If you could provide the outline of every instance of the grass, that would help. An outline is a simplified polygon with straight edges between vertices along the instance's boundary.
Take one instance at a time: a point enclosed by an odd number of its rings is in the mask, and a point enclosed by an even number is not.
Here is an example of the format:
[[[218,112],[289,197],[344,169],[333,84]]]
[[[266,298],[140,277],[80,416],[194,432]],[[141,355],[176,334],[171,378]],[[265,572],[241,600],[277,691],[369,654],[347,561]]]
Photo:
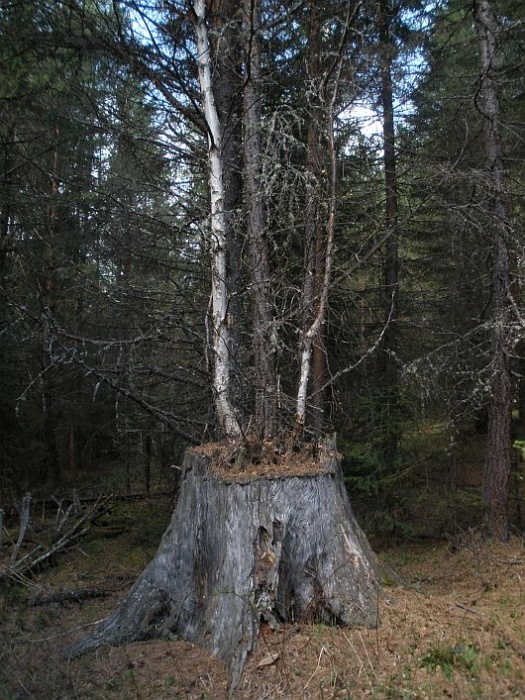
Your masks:
[[[465,669],[473,676],[478,676],[478,652],[471,646],[464,643],[460,643],[454,646],[433,646],[420,658],[420,665],[433,671],[440,669],[444,675],[448,680],[452,680],[453,671],[459,669]]]
[[[525,625],[524,616],[525,542],[515,535],[508,545],[485,543],[475,529],[451,541],[445,539],[403,543],[392,546],[385,540],[377,546],[383,584],[379,602],[381,624],[378,630],[355,630],[316,624],[284,627],[276,633],[263,627],[258,647],[248,661],[233,700],[298,699],[432,699],[445,698],[487,700],[525,696]],[[58,566],[39,573],[29,585],[10,585],[0,591],[0,699],[7,700],[165,700],[174,698],[227,700],[228,679],[223,665],[202,650],[181,641],[156,640],[107,649],[69,661],[59,654],[64,645],[114,608],[154,553],[170,517],[170,503],[147,501],[115,507],[106,525],[60,559]],[[110,599],[89,599],[83,602],[30,607],[35,585],[50,592],[95,587],[113,591]],[[260,664],[270,653],[275,656],[275,663]],[[112,527],[119,534],[105,536]]]
[[[451,554],[445,543],[431,547],[411,546],[411,556],[401,547],[380,554],[380,560],[396,571],[398,582],[383,591],[380,603],[381,623],[379,630],[356,630],[318,625],[283,628],[278,632],[263,630],[261,644],[249,661],[234,699],[251,700],[262,698],[319,698],[473,698],[522,697],[525,693],[522,617],[516,614],[524,601],[520,583],[525,573],[525,552],[523,542],[517,537],[506,547],[469,541],[464,548]],[[18,595],[10,598],[9,642],[4,638],[1,648],[0,698],[85,699],[213,698],[220,700],[227,698],[227,679],[220,663],[195,647],[181,642],[151,641],[98,652],[67,663],[57,657],[63,631],[99,618],[115,605],[121,593],[112,601],[92,601],[79,605],[30,608]],[[487,588],[477,574],[481,560],[489,565],[492,587]],[[279,653],[275,664],[259,665],[269,651]],[[53,572],[46,572],[47,585],[53,585]]]

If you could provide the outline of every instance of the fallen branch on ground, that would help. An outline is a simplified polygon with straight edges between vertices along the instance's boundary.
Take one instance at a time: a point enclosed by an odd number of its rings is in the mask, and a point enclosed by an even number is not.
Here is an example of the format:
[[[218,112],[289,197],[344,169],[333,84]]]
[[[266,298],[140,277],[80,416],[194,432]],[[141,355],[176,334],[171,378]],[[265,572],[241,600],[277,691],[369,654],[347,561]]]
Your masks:
[[[89,588],[87,589],[81,589],[73,591],[68,591],[45,595],[39,594],[32,600],[28,603],[30,607],[59,603],[61,604],[67,602],[80,602],[88,598],[99,598],[108,597],[111,595],[111,591],[97,588]]]
[[[8,565],[0,566],[0,581],[10,578],[19,580],[21,574],[27,574],[48,561],[57,554],[67,549],[87,534],[94,522],[109,511],[108,504],[112,497],[107,496],[99,498],[92,508],[78,517],[68,530],[57,539],[51,541],[46,547],[40,543],[24,556]]]

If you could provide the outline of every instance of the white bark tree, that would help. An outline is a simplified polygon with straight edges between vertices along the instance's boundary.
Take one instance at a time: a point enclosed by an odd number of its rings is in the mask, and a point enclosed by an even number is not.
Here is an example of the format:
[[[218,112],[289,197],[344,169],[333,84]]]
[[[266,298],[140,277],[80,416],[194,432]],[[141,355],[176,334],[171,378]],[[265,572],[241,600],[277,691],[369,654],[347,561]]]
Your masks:
[[[255,450],[236,417],[230,398],[230,364],[226,264],[227,228],[224,209],[223,165],[220,147],[220,126],[212,89],[212,75],[205,0],[193,0],[198,52],[198,70],[208,134],[211,207],[211,230],[216,409],[224,434],[231,438],[241,434],[245,439],[232,446],[222,444],[186,450],[177,506],[156,555],[113,614],[96,625],[92,633],[68,650],[73,655],[107,644],[121,644],[137,639],[171,635],[200,645],[222,658],[230,670],[232,689],[239,679],[245,660],[257,641],[261,620],[273,627],[309,619],[367,626],[377,625],[377,574],[375,557],[353,514],[341,475],[335,436],[323,440],[315,450],[305,451],[294,464],[292,451],[275,449],[278,442],[260,440]],[[264,347],[273,347],[267,336],[271,319],[268,306],[265,218],[260,197],[260,146],[256,135],[261,121],[258,112],[258,59],[256,42],[247,54],[253,78],[245,86],[245,160],[247,200],[250,207],[249,227],[252,257],[251,282],[258,287],[252,295],[258,358]],[[323,292],[306,342],[310,341],[325,318],[333,248],[333,237],[328,240]],[[258,24],[256,0],[246,0],[244,20],[253,41]],[[272,414],[273,386],[265,399]],[[272,423],[273,415],[265,415],[267,428]],[[271,379],[272,370],[264,370]]]
[[[220,427],[224,435],[229,438],[238,437],[242,432],[230,398],[231,372],[229,301],[229,292],[227,282],[226,252],[227,248],[227,228],[224,207],[224,197],[223,165],[221,153],[221,130],[213,91],[210,46],[206,18],[206,0],[195,0],[193,7],[194,11],[198,55],[197,59],[199,80],[208,135],[208,147],[209,167],[208,174],[211,210],[210,245],[212,258],[211,265],[213,344],[214,356],[213,379],[216,412]]]
[[[360,4],[349,1],[343,30],[335,58],[325,68],[324,73],[321,78],[321,69],[314,55],[310,61],[310,70],[320,78],[318,101],[313,116],[321,122],[317,126],[317,131],[325,134],[325,147],[329,160],[327,221],[323,241],[320,226],[312,226],[307,244],[312,251],[307,262],[305,273],[306,278],[303,286],[304,304],[307,308],[308,319],[302,332],[300,344],[300,370],[296,401],[296,423],[301,426],[305,424],[307,408],[309,382],[312,372],[314,354],[323,352],[322,343],[323,330],[327,316],[335,247],[335,227],[337,180],[337,170],[334,133],[334,108],[337,100],[346,44],[350,25]],[[312,21],[313,25],[310,38],[316,50],[321,50],[320,38],[322,30],[315,2],[311,4]],[[316,176],[318,153],[321,146],[320,135],[311,131],[310,151],[312,162],[311,173]],[[321,393],[327,386],[322,369],[317,368],[319,375],[316,379],[316,392]],[[321,406],[316,405],[317,411],[321,410]]]

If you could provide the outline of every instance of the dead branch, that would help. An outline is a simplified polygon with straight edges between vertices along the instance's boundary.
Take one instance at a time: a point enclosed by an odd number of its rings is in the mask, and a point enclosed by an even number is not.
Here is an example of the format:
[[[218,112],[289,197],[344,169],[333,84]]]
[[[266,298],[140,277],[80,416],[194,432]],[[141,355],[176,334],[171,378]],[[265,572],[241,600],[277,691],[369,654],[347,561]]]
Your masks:
[[[13,563],[16,561],[18,554],[26,533],[30,521],[31,499],[31,494],[27,493],[23,498],[20,511],[20,529],[18,539],[12,553],[11,559]]]
[[[0,552],[1,552],[3,541],[4,520],[4,511],[0,506]]]
[[[107,495],[98,499],[91,509],[81,515],[71,526],[68,530],[57,539],[51,541],[47,548],[40,544],[35,547],[23,557],[15,561],[12,556],[12,563],[7,566],[0,566],[0,581],[7,579],[14,579],[19,580],[21,575],[28,574],[66,549],[86,535],[93,523],[109,511],[107,506],[112,497]]]
[[[111,591],[97,588],[88,588],[71,591],[66,591],[47,595],[37,594],[34,599],[29,602],[30,607],[53,604],[58,603],[62,604],[66,602],[75,602],[79,603],[87,598],[99,598],[108,597],[111,595]]]

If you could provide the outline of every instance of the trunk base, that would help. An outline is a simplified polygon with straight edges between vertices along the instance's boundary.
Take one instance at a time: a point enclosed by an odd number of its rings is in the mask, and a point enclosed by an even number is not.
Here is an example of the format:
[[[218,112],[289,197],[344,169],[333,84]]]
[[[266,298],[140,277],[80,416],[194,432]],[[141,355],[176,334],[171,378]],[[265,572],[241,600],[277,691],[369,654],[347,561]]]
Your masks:
[[[78,642],[69,652],[72,656],[109,643],[114,645],[147,638],[166,637],[182,639],[200,645],[222,659],[230,669],[232,688],[238,682],[246,657],[254,647],[262,620],[275,628],[283,622],[298,622],[314,619],[331,623],[372,627],[377,625],[377,582],[375,558],[362,531],[354,518],[339,472],[339,464],[334,441],[327,441],[315,462],[282,458],[279,466],[269,462],[244,465],[242,448],[230,449],[228,457],[211,446],[189,449],[185,454],[178,504],[156,555],[112,616],[98,624],[93,633]]]

